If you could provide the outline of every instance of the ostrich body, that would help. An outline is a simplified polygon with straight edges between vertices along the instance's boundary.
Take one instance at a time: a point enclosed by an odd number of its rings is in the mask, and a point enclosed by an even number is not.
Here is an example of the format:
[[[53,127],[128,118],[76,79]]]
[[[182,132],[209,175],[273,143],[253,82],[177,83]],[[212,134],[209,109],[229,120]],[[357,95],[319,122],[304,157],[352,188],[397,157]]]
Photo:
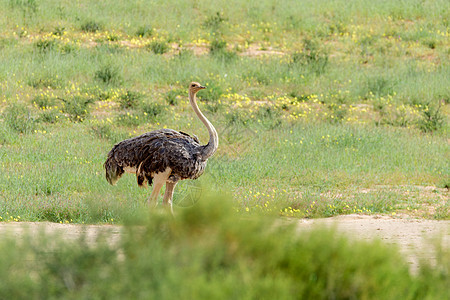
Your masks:
[[[149,204],[156,205],[158,196],[162,186],[166,183],[166,189],[163,200],[163,205],[168,206],[172,212],[172,200],[174,188],[179,180],[190,179],[195,179],[202,175],[207,163],[207,159],[214,154],[218,146],[218,136],[214,127],[202,113],[198,107],[196,100],[196,93],[205,87],[196,82],[192,82],[189,87],[189,101],[195,113],[208,129],[210,139],[207,145],[201,145],[197,137],[189,135],[183,132],[170,129],[162,129],[149,132],[136,137],[125,140],[115,145],[109,153],[104,166],[106,170],[106,179],[113,186],[125,172],[136,173],[138,186],[154,185],[153,190],[149,199]]]

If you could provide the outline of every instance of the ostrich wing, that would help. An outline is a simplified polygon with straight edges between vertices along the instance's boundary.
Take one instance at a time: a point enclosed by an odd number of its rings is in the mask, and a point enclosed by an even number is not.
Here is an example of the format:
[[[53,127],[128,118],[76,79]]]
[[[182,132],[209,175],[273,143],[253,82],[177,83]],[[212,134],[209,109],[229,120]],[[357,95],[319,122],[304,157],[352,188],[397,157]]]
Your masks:
[[[142,157],[136,172],[138,183],[141,186],[146,180],[150,183],[154,174],[166,171],[167,167],[171,169],[172,178],[176,179],[197,178],[203,172],[205,163],[199,159],[199,155],[201,147],[195,139],[184,133],[173,131],[157,132],[158,137],[147,141],[140,149]]]

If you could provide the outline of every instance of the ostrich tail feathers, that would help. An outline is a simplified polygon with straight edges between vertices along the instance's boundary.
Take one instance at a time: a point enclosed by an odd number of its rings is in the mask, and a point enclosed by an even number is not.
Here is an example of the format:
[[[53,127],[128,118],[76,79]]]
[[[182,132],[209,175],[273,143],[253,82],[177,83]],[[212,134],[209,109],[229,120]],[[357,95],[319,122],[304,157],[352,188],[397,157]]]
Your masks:
[[[137,180],[138,186],[143,187],[144,187],[146,183],[145,177],[142,173],[138,173],[140,174],[137,174]]]

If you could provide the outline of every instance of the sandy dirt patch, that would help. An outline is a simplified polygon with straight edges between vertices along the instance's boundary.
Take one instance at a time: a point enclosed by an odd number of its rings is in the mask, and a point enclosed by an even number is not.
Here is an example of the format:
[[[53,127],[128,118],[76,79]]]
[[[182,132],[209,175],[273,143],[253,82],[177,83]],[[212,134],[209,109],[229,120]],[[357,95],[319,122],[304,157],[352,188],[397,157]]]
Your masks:
[[[112,246],[119,242],[122,230],[122,226],[112,225],[92,225],[70,224],[65,224],[46,222],[9,222],[7,223],[0,223],[0,238],[3,236],[12,236],[20,240],[27,235],[32,236],[36,236],[41,233],[45,233],[51,235],[56,235],[60,236],[65,240],[75,240],[82,236],[85,236],[88,242],[94,244],[98,236],[103,233],[108,234],[108,241]]]
[[[334,227],[340,232],[352,239],[363,240],[368,240],[379,239],[388,244],[396,245],[404,256],[413,272],[417,270],[418,264],[421,259],[428,261],[433,265],[436,261],[436,254],[434,246],[436,239],[441,241],[443,249],[450,252],[450,221],[440,221],[434,220],[416,219],[405,216],[401,218],[396,218],[380,215],[371,216],[354,214],[352,215],[344,215],[331,218],[302,220],[298,221],[298,229],[303,230],[317,226]]]
[[[401,218],[393,218],[388,216],[345,215],[337,217],[318,219],[308,219],[296,220],[299,231],[311,229],[319,226],[334,227],[340,232],[352,239],[363,240],[379,239],[388,244],[398,245],[399,250],[403,253],[413,272],[417,270],[420,259],[424,259],[433,264],[436,260],[436,254],[433,244],[433,239],[438,238],[442,241],[443,248],[450,252],[450,221],[443,221],[416,219],[405,216]],[[122,230],[122,226],[110,225],[87,225],[63,224],[44,222],[20,222],[18,223],[0,223],[0,237],[8,235],[21,239],[27,233],[35,235],[41,232],[60,235],[67,240],[75,240],[84,234],[89,242],[94,243],[99,234],[107,232],[109,241],[112,245],[119,242]]]

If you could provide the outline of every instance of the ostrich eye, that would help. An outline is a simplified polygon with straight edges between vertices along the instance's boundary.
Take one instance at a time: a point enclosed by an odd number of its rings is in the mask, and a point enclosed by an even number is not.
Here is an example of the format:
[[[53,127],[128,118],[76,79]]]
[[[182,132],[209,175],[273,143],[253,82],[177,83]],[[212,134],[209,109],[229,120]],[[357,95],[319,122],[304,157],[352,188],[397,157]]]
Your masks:
[[[190,85],[193,87],[195,87],[195,84]]]

